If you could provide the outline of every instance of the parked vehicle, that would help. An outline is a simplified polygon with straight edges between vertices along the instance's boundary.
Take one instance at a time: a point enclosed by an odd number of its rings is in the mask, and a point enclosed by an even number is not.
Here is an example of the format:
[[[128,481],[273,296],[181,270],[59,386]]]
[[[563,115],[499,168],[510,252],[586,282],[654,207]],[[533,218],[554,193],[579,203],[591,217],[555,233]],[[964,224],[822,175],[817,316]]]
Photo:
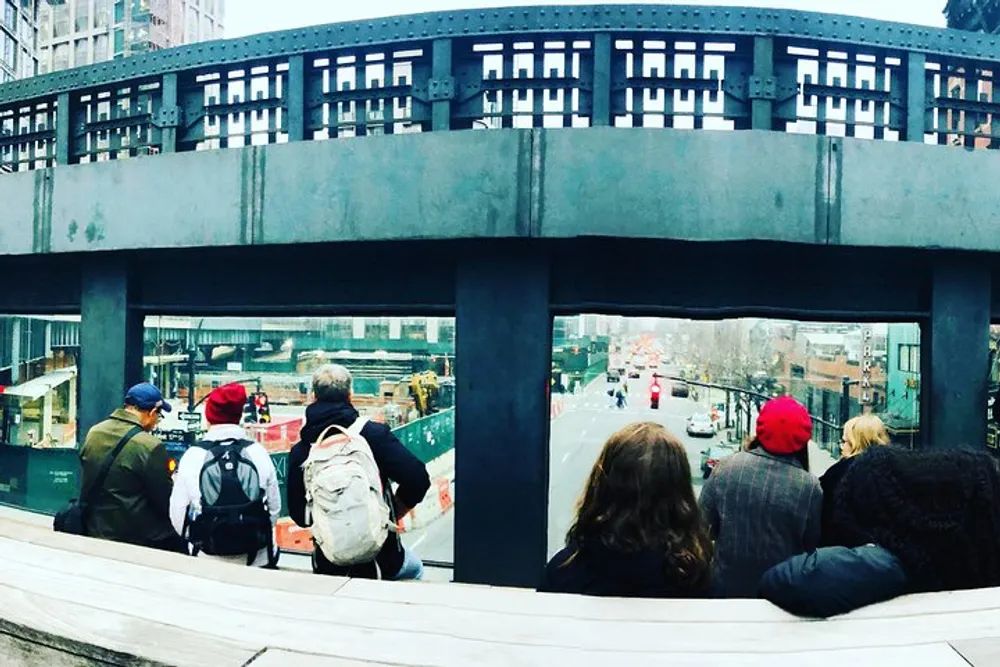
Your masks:
[[[616,370],[611,370],[607,372],[606,377],[608,383],[616,383],[620,382],[621,378],[620,373]]]
[[[687,383],[679,382],[673,382],[671,388],[671,394],[673,397],[684,398],[688,398],[690,395],[690,390]]]
[[[706,413],[698,413],[693,415],[688,419],[687,424],[686,431],[689,436],[701,436],[714,437],[716,434],[716,428],[710,415]]]
[[[729,445],[720,444],[713,445],[707,449],[702,451],[701,464],[703,479],[708,479],[713,469],[721,460],[737,451],[735,447]]]

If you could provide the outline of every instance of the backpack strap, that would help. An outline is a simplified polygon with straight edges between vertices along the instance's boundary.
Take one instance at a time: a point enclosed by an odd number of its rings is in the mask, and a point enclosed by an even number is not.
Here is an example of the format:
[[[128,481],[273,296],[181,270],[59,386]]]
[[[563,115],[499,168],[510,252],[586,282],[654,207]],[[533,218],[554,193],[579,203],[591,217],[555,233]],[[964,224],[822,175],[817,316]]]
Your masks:
[[[348,433],[356,436],[360,436],[363,429],[369,421],[367,417],[360,417],[348,428]]]
[[[330,433],[335,430],[339,431],[343,434],[351,438],[360,436],[364,427],[369,421],[367,417],[360,417],[355,420],[351,426],[346,429],[338,424],[331,424],[320,433],[313,444],[315,445],[323,442]]]

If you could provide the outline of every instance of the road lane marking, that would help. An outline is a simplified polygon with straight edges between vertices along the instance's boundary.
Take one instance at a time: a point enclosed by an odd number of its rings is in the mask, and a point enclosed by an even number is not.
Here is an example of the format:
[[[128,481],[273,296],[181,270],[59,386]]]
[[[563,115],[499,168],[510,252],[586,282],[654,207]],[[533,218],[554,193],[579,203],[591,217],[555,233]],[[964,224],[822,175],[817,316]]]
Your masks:
[[[562,462],[564,463],[567,461],[571,454],[571,452],[567,452],[562,458]]]
[[[427,534],[424,534],[417,540],[412,544],[411,549],[415,551],[427,538]]]

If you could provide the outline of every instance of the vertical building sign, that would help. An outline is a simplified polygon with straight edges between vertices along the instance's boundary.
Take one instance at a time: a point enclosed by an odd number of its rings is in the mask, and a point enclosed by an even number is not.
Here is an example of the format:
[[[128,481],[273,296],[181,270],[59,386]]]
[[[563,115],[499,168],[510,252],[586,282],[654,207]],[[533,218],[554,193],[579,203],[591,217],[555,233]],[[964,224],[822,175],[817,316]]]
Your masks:
[[[871,325],[863,325],[861,332],[861,362],[860,401],[863,411],[868,412],[873,401],[873,390],[871,377],[874,360],[873,347],[873,331]]]

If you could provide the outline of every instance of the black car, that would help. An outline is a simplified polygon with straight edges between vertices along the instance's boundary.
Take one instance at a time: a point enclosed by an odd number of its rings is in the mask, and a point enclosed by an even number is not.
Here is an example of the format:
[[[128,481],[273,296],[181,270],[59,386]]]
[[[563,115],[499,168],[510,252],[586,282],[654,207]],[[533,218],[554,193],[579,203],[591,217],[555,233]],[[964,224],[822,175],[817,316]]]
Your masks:
[[[690,390],[687,383],[677,382],[673,382],[671,388],[671,394],[673,397],[684,398],[688,398],[690,394]]]

